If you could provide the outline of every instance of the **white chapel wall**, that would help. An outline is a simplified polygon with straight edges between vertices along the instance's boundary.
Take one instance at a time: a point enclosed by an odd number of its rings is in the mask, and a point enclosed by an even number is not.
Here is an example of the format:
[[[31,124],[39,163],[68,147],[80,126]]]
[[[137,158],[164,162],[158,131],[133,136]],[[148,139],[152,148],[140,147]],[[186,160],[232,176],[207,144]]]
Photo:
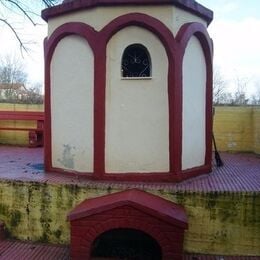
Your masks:
[[[105,164],[106,172],[116,173],[127,172],[165,172],[169,171],[169,123],[167,77],[168,73],[168,59],[164,48],[158,38],[148,31],[134,26],[130,26],[120,31],[113,36],[109,42],[107,48],[107,54],[106,95],[105,160]],[[144,45],[150,53],[152,64],[152,79],[121,79],[121,58],[124,50],[128,45],[138,43]]]
[[[186,48],[183,63],[183,111],[182,154],[182,168],[183,170],[203,165],[205,161],[205,132],[206,128],[205,124],[206,80],[206,66],[203,51],[199,41],[195,36],[192,36]]]
[[[93,53],[87,42],[82,38],[78,36],[67,36],[59,42],[54,52],[51,63],[51,111],[52,153],[52,166],[64,169],[82,172],[93,172],[93,88],[94,82]]]

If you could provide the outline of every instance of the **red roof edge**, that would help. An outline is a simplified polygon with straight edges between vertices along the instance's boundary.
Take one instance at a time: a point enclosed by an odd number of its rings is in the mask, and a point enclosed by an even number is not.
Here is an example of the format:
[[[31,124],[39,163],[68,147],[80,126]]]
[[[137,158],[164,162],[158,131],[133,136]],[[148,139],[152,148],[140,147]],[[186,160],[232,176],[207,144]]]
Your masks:
[[[48,19],[68,13],[84,9],[87,9],[100,6],[129,6],[133,5],[137,6],[146,5],[173,5],[182,9],[190,12],[200,17],[206,21],[208,25],[210,24],[213,19],[213,12],[209,9],[200,4],[193,0],[73,0],[75,1],[64,2],[62,4],[52,7],[43,10],[41,15],[44,20],[48,22]]]
[[[123,206],[127,205],[137,209],[145,213],[158,218],[173,225],[177,226],[184,229],[188,229],[188,225],[187,216],[185,210],[182,206],[152,194],[136,189],[127,190],[106,195],[99,197],[85,200],[73,209],[68,215],[68,220],[71,221],[79,219],[103,212],[109,210]]]

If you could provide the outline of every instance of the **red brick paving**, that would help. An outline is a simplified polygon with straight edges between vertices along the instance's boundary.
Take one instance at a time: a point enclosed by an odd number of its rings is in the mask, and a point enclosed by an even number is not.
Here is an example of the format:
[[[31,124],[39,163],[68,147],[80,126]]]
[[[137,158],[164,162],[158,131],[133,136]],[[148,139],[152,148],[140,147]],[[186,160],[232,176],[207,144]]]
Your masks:
[[[184,255],[183,260],[259,260],[260,258],[260,257],[256,256],[225,256],[207,255],[198,255],[186,254],[188,255]]]
[[[41,244],[28,243],[19,241],[3,240],[5,241],[0,241],[0,259],[3,260],[68,260],[69,258],[69,247],[67,246],[60,246]]]
[[[0,259],[3,260],[70,260],[69,253],[69,247],[65,246],[41,244],[17,241],[5,240],[0,242]],[[191,254],[187,254],[183,256],[183,260],[259,260],[260,257],[254,256],[256,257],[244,256],[220,256]]]
[[[74,184],[98,188],[109,188],[107,187],[122,189],[129,188],[152,189],[159,189],[173,191],[201,191],[206,192],[215,191],[222,192],[226,191],[235,192],[260,192],[260,156],[252,154],[238,154],[222,153],[221,156],[224,162],[224,166],[219,168],[213,167],[212,173],[193,178],[176,184],[162,183],[141,183],[119,182],[115,183],[107,181],[92,181],[80,176],[76,178],[71,176],[66,176],[65,174],[53,173],[46,173],[43,169],[43,148],[30,148],[6,146],[0,146],[0,180],[13,180],[54,183]]]

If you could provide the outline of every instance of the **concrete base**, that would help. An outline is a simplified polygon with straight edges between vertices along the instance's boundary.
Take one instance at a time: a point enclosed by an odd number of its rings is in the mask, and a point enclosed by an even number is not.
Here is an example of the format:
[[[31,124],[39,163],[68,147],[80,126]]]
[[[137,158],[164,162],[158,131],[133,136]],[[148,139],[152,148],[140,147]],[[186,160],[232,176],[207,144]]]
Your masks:
[[[22,240],[26,240],[65,244],[69,244],[70,228],[66,215],[77,205],[86,199],[92,198],[132,188],[137,188],[159,196],[183,206],[188,216],[189,229],[184,234],[184,251],[190,253],[225,255],[260,255],[260,230],[259,226],[260,212],[260,175],[259,158],[253,155],[221,154],[226,166],[214,170],[211,174],[198,177],[178,184],[142,183],[104,182],[96,182],[70,176],[65,176],[61,174],[45,173],[42,167],[42,150],[38,148],[33,149],[8,147],[0,147],[0,220],[4,222],[7,230],[11,237]]]

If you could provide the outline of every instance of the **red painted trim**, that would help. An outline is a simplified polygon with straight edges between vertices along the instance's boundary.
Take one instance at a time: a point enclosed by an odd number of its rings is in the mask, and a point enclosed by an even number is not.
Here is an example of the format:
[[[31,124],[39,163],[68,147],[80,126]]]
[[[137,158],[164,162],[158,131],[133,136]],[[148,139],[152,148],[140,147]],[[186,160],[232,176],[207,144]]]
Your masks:
[[[193,0],[188,0],[190,1],[184,0],[101,0],[83,1],[79,1],[73,0],[75,1],[69,1],[60,5],[46,9],[42,11],[42,18],[46,21],[51,18],[80,10],[84,9],[88,9],[100,6],[141,6],[154,5],[156,6],[171,5],[175,6],[192,13],[200,17],[205,20],[209,25],[213,18],[213,12],[200,4]]]
[[[95,66],[94,71],[95,75],[94,92],[94,117],[95,115],[94,122],[94,177],[97,179],[104,175],[105,171],[105,97],[106,75],[106,59],[105,61],[106,53],[106,46],[104,43],[104,39],[101,34],[98,34],[96,39],[95,52],[94,50],[95,56]]]
[[[43,128],[35,128],[29,127],[31,128],[14,127],[0,127],[0,130],[9,131],[30,131],[39,132],[43,132]]]
[[[170,160],[170,173],[176,173],[180,167],[181,159],[179,155],[180,146],[181,144],[179,140],[180,126],[181,119],[177,116],[181,110],[181,109],[178,97],[181,95],[181,86],[177,84],[175,79],[179,76],[175,72],[175,56],[177,52],[175,44],[175,40],[173,35],[171,31],[161,22],[159,20],[147,15],[138,13],[134,13],[121,16],[115,19],[102,29],[100,33],[104,41],[104,45],[106,46],[108,41],[115,33],[124,28],[128,26],[138,26],[146,29],[155,34],[159,39],[164,46],[167,54],[169,63],[168,68],[168,87],[169,109],[169,142],[170,150],[169,148]],[[104,145],[105,148],[105,142]]]
[[[182,26],[179,31],[176,37],[177,42],[179,42],[180,46],[179,52],[182,60],[181,64],[183,63],[183,59],[186,47],[191,37],[196,36],[200,43],[204,53],[206,65],[206,97],[205,113],[206,123],[205,127],[206,139],[205,164],[211,172],[212,150],[212,56],[213,52],[212,47],[212,42],[208,34],[206,28],[202,24],[194,22],[195,23],[188,23]],[[180,66],[181,71],[183,66]]]
[[[44,165],[45,171],[50,171],[51,169],[51,160],[52,156],[51,145],[51,114],[50,93],[50,67],[51,57],[48,57],[48,52],[47,43],[48,43],[47,38],[47,36],[44,40],[44,48],[45,68],[45,76],[44,74],[45,80],[45,96],[44,101],[45,117],[45,121],[44,142]]]
[[[211,163],[210,165],[206,164],[205,165],[197,167],[195,167],[191,169],[183,170],[181,174],[181,180],[184,180],[194,177],[204,174],[207,174],[211,172],[212,171],[211,167]]]
[[[180,180],[178,176],[178,175],[171,173],[162,173],[154,172],[156,173],[150,172],[152,173],[116,173],[118,174],[106,173],[102,178],[102,180],[113,181],[131,181],[136,182],[134,181],[149,182],[179,182]]]

